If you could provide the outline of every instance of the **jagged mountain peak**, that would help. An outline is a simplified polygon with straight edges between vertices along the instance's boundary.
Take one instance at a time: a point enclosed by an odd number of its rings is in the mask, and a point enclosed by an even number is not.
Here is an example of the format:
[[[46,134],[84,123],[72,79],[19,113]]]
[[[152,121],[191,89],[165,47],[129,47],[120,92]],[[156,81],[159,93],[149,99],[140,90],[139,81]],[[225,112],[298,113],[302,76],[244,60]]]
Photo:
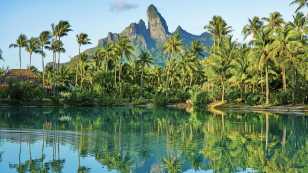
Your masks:
[[[168,26],[166,21],[165,20],[154,5],[153,4],[149,6],[147,11],[148,21],[148,29],[151,37],[155,40],[162,43],[163,42],[166,40],[169,34]]]
[[[148,49],[159,64],[163,64],[164,60],[161,48],[165,41],[173,34],[177,33],[181,36],[182,40],[185,45],[189,46],[193,40],[197,40],[208,46],[212,44],[212,38],[210,34],[205,32],[200,35],[196,35],[192,34],[185,30],[179,25],[173,33],[169,32],[167,23],[161,14],[155,6],[152,4],[148,7],[147,12],[148,22],[148,26],[146,26],[146,22],[141,19],[136,23],[132,23],[127,26],[121,33],[108,33],[107,37],[99,40],[98,47],[102,47],[108,43],[116,41],[122,35],[127,36],[132,42],[135,47],[137,52],[141,49]]]

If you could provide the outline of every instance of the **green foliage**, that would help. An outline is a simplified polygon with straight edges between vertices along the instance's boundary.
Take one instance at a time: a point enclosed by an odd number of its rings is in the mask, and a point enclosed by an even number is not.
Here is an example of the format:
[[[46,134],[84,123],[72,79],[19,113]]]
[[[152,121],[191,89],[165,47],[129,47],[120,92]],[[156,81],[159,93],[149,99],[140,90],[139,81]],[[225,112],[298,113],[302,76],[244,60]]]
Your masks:
[[[278,105],[286,105],[292,103],[292,92],[291,94],[290,90],[286,91],[282,91],[278,92],[273,95],[273,104]]]
[[[247,95],[246,93],[245,99],[245,103],[249,105],[259,105],[263,104],[265,99],[264,96],[264,95],[256,93],[248,93]]]
[[[167,96],[162,94],[156,94],[153,99],[153,105],[156,107],[160,107],[165,106],[167,105],[169,100]]]
[[[203,91],[199,91],[194,94],[192,98],[192,102],[194,109],[199,110],[204,110],[208,107],[207,106],[210,102],[209,97],[207,92]]]
[[[40,100],[45,96],[44,91],[40,86],[35,83],[28,81],[19,81],[13,80],[9,82],[8,90],[7,90],[9,98],[15,101],[23,101],[36,100]]]

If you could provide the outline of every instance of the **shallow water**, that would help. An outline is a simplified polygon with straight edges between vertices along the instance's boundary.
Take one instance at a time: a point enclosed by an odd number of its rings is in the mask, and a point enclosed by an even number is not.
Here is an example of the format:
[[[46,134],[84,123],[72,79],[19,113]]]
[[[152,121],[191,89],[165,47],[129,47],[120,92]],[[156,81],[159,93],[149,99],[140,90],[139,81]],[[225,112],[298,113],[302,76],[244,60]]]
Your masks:
[[[308,117],[291,115],[284,115],[248,113],[228,113],[215,115],[210,113],[188,113],[176,110],[160,109],[125,108],[0,108],[0,173],[30,172],[75,173],[115,173],[119,172],[154,173],[170,171],[175,168],[180,172],[198,173],[219,172],[308,172]],[[178,162],[172,166],[167,166],[166,161],[172,162],[173,159]]]

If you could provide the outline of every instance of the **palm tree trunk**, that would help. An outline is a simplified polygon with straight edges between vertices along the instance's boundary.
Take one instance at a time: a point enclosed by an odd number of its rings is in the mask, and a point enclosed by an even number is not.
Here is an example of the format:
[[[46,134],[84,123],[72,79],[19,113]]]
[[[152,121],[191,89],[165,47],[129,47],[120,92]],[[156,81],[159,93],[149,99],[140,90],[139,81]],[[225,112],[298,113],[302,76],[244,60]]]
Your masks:
[[[57,66],[59,72],[60,66],[60,52],[58,52],[58,65]]]
[[[225,90],[224,81],[222,77],[221,80],[222,90],[221,101],[224,102],[225,92]]]
[[[29,53],[30,62],[29,69],[32,65],[32,53]]]
[[[40,57],[42,58],[42,69],[43,73],[42,80],[42,85],[44,89],[45,74],[45,69],[44,60],[44,56]]]
[[[281,71],[282,75],[283,87],[283,91],[286,92],[287,90],[286,74],[286,69],[284,65],[281,67],[282,73]]]
[[[268,70],[268,66],[267,63],[265,69],[266,67],[265,71],[266,69],[266,105],[270,104],[269,103],[269,93],[270,95],[269,91],[270,93],[269,88],[269,81]]]
[[[19,58],[20,68],[21,70],[22,66],[21,61],[22,61],[21,58],[21,47],[19,47]]]

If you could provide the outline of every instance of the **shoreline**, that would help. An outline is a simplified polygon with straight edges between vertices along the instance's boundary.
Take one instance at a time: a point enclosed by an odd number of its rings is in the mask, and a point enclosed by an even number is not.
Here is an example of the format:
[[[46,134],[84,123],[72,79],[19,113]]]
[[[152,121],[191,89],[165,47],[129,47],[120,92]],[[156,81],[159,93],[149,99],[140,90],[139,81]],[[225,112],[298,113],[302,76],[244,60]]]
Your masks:
[[[0,100],[0,108],[13,107],[15,106],[20,107],[80,107],[123,107],[121,106],[129,107],[133,107],[150,108],[157,107],[149,100],[144,100],[139,103],[135,103],[124,99],[125,100],[111,100],[107,103],[103,102],[95,101],[90,102],[90,104],[86,103],[61,102],[54,102],[50,100],[46,101],[47,100],[38,101],[18,102],[10,100]],[[215,113],[234,112],[256,112],[265,113],[263,112],[282,114],[289,114],[308,115],[308,105],[301,104],[297,105],[291,105],[269,106],[265,106],[261,105],[253,106],[243,104],[223,103],[219,102],[215,102],[208,105],[208,110]],[[169,103],[164,106],[157,106],[162,107],[182,110],[186,110],[188,112],[192,112],[192,105],[186,102],[182,102],[178,103]]]

